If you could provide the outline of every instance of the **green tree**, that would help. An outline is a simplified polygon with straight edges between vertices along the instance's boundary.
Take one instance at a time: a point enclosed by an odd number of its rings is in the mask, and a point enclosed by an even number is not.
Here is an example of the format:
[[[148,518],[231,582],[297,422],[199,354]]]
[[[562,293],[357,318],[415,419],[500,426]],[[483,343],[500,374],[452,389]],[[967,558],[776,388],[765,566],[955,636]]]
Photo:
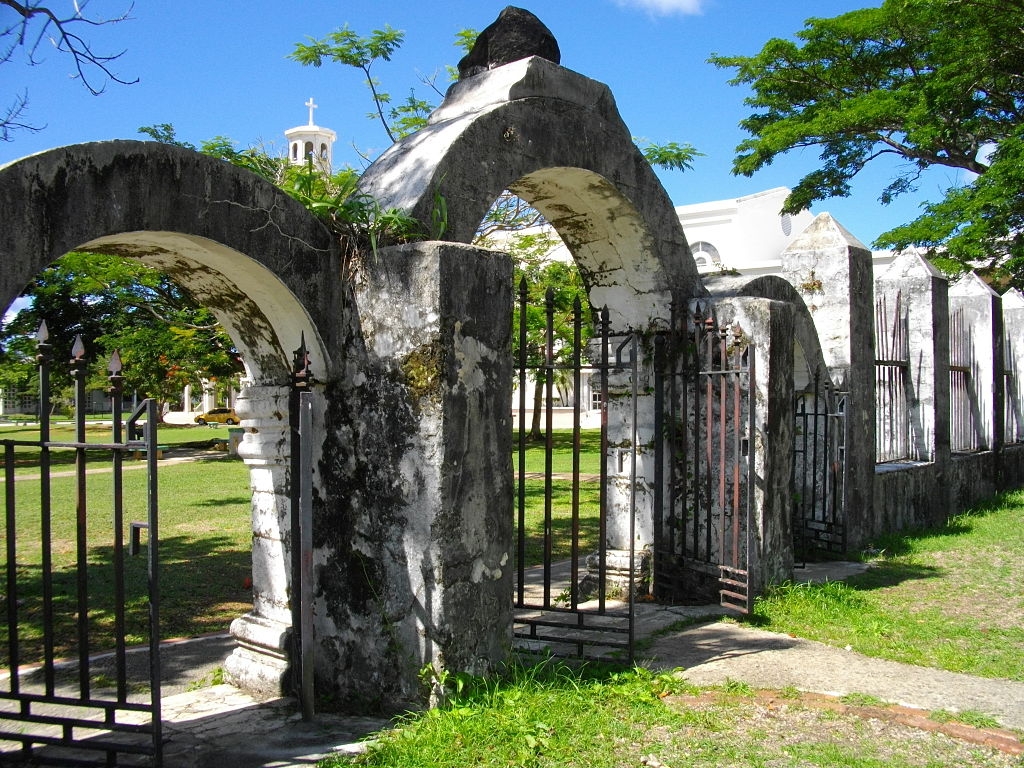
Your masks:
[[[376,63],[389,61],[405,40],[405,32],[386,26],[363,37],[347,25],[321,38],[310,38],[304,43],[296,43],[289,57],[300,64],[319,68],[325,63],[337,63],[360,70],[363,74],[375,108],[366,116],[380,123],[392,143],[424,127],[435,105],[418,97],[413,88],[406,99],[393,106],[391,94],[382,89],[381,82],[371,70]],[[653,165],[669,170],[689,170],[695,158],[703,155],[688,143],[671,142],[660,144],[640,138],[637,143],[647,160]],[[465,53],[471,50],[479,33],[471,29],[462,29],[456,32],[454,46]],[[440,98],[445,92],[435,84],[440,71],[436,71],[431,77],[420,77],[420,82]],[[458,79],[458,70],[451,65],[442,67],[451,83]]]
[[[954,272],[976,267],[994,280],[1024,285],[1024,243],[1020,235],[1024,141],[1024,2],[1020,0],[885,0],[880,7],[861,9],[832,18],[810,18],[794,40],[772,39],[754,56],[712,56],[710,62],[736,71],[732,84],[750,86],[752,114],[740,123],[751,136],[738,146],[733,172],[749,176],[791,150],[813,148],[819,152],[821,164],[797,182],[783,209],[793,213],[830,197],[851,195],[851,182],[865,167],[886,156],[900,160],[893,179],[879,194],[883,205],[915,188],[924,170],[933,167],[955,168],[963,179],[913,221],[879,236],[876,246],[922,245],[930,249],[942,268]]]
[[[50,334],[54,391],[66,391],[70,381],[67,365],[75,337],[81,335],[96,386],[102,386],[107,363],[114,349],[120,349],[127,390],[156,398],[161,405],[179,396],[186,384],[200,385],[201,380],[235,375],[243,370],[236,350],[209,310],[199,306],[185,291],[157,271],[136,261],[95,253],[71,252],[44,269],[22,295],[26,304],[3,328],[3,382],[21,388],[34,381],[36,331],[44,321]]]
[[[580,346],[584,351],[594,332],[595,324],[585,287],[575,263],[551,259],[551,253],[561,244],[548,228],[510,233],[502,247],[512,255],[515,265],[514,274],[516,291],[512,322],[513,342],[513,359],[532,369],[534,386],[529,440],[541,439],[544,397],[548,380],[547,372],[539,367],[545,364],[549,342],[554,366],[551,382],[553,389],[563,401],[572,390],[572,375],[566,367],[572,365],[575,346],[575,322],[578,302],[581,325]],[[549,325],[547,314],[549,301],[552,311],[552,320]],[[520,297],[524,288],[526,293],[525,309]],[[524,310],[526,323],[522,324],[520,319]]]

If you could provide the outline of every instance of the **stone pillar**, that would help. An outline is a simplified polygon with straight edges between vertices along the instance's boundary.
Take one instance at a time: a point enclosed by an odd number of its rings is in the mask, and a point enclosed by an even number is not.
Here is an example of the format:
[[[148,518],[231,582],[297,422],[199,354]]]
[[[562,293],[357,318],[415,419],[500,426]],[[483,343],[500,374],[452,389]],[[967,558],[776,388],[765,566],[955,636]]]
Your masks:
[[[975,415],[975,429],[977,448],[999,452],[1003,443],[1003,385],[1002,302],[997,293],[975,273],[968,273],[949,288],[950,312],[963,311],[963,329],[966,334],[971,366],[969,387],[972,411]]]
[[[612,370],[609,374],[607,413],[608,435],[608,474],[605,487],[607,498],[607,532],[605,566],[607,594],[618,594],[629,588],[631,563],[635,594],[647,594],[654,534],[654,449],[655,399],[653,393],[653,343],[648,339],[637,337],[635,347],[631,337],[613,337],[610,350]],[[595,554],[586,558],[588,573],[580,587],[583,594],[595,594],[599,582],[600,558]],[[633,354],[636,358],[634,391]]]
[[[315,507],[317,679],[343,701],[395,705],[418,701],[422,693],[419,672],[429,666],[436,682],[447,670],[485,674],[504,660],[511,643],[512,548],[511,385],[512,266],[508,255],[454,243],[425,242],[382,249],[362,265],[353,288],[360,335],[350,354],[365,356],[348,364],[353,373],[333,396],[324,455],[327,499]]]
[[[844,502],[847,544],[851,549],[860,546],[869,536],[872,513],[875,458],[875,359],[873,281],[871,251],[826,213],[818,215],[809,227],[789,245],[782,255],[782,275],[793,284],[805,299],[819,336],[826,365],[839,390],[846,393],[846,436]]]
[[[910,424],[911,458],[916,461],[935,462],[940,473],[949,461],[949,313],[948,280],[928,261],[916,253],[905,253],[895,259],[878,278],[875,285],[876,295],[887,297],[889,307],[894,306],[899,293],[907,316],[908,391],[907,396]]]
[[[231,632],[238,645],[225,663],[225,672],[235,685],[262,695],[279,695],[288,691],[286,676],[290,662],[288,645],[292,624],[291,581],[291,511],[289,465],[290,458],[289,387],[248,385],[242,389],[235,406],[245,432],[238,452],[249,468],[252,490],[253,560],[253,610],[231,623]]]

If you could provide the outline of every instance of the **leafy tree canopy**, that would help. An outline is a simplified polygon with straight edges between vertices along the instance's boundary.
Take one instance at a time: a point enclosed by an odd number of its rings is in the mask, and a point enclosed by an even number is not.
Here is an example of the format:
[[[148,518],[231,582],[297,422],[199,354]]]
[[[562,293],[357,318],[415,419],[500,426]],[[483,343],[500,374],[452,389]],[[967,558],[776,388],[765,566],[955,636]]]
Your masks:
[[[64,362],[70,360],[73,341],[79,334],[86,346],[86,358],[92,366],[94,384],[102,387],[108,360],[115,349],[121,350],[126,390],[157,398],[161,404],[179,395],[186,384],[200,385],[201,380],[232,376],[243,369],[236,350],[209,310],[196,304],[192,297],[156,270],[135,261],[96,253],[70,252],[42,271],[23,294],[27,304],[3,326],[2,383],[24,389],[34,382],[36,332],[43,321],[47,325],[52,353],[54,385],[57,390],[71,382]]]
[[[1024,286],[1024,244],[1019,233],[1024,206],[1022,157],[1024,153],[1024,0],[884,0],[880,7],[862,9],[831,18],[810,18],[794,40],[772,39],[755,56],[712,56],[711,63],[736,71],[732,84],[750,86],[752,114],[740,123],[751,136],[738,146],[733,172],[749,176],[791,150],[809,148],[818,150],[822,164],[797,182],[783,209],[794,213],[829,197],[850,195],[852,179],[873,161],[889,155],[903,161],[878,199],[884,204],[915,188],[923,170],[938,165],[961,171],[961,184],[950,189],[943,199],[925,207],[919,219],[880,235],[875,245],[902,248],[913,244],[928,247],[948,272],[977,268],[992,279]]]

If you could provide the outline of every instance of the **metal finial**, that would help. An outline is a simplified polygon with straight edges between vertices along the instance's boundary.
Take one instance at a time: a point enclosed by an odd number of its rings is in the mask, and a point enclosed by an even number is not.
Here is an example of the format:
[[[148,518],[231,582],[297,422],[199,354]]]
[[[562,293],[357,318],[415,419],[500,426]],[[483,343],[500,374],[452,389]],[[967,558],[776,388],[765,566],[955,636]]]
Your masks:
[[[123,367],[119,352],[116,348],[112,354],[108,366],[108,371],[113,376],[119,375],[122,371]]]
[[[81,361],[85,355],[85,346],[80,334],[75,337],[71,352],[73,362],[74,361]]]

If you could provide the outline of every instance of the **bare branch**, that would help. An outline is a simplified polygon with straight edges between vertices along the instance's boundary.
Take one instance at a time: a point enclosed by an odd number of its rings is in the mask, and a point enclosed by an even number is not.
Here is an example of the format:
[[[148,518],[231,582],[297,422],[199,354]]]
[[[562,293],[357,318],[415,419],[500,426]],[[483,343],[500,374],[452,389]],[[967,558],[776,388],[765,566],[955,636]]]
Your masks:
[[[84,15],[88,0],[73,3],[74,13],[68,16],[61,16],[49,6],[41,4],[40,0],[0,0],[0,7],[10,8],[16,15],[15,20],[0,27],[0,64],[12,62],[18,49],[23,50],[28,66],[41,64],[44,42],[48,42],[60,53],[70,55],[74,68],[73,77],[80,80],[85,88],[93,95],[103,94],[109,81],[126,85],[137,83],[138,79],[126,79],[114,72],[113,65],[126,51],[108,54],[95,49],[90,41],[83,36],[88,28],[115,24],[129,20],[133,5],[119,16],[94,18]],[[21,129],[36,131],[41,129],[20,121],[28,103],[27,94],[21,94],[0,120],[0,139],[10,141],[12,132]]]

